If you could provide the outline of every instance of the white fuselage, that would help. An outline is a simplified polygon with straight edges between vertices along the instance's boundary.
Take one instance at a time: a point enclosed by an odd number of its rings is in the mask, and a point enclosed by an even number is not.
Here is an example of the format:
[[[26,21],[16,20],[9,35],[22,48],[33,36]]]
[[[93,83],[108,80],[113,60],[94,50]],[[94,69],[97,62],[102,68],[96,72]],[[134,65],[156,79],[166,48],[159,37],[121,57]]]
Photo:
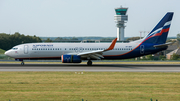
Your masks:
[[[30,43],[28,44],[24,44],[18,45],[7,51],[5,54],[13,58],[17,58],[19,59],[24,58],[22,59],[27,59],[32,58],[30,59],[36,58],[40,59],[52,58],[60,58],[62,54],[63,55],[67,54],[70,55],[75,55],[79,53],[87,52],[91,51],[102,50],[106,49],[109,47],[110,43]],[[113,50],[107,51],[102,54],[104,56],[113,56],[125,54],[131,51],[136,48],[139,44],[140,43],[116,43],[116,44]]]

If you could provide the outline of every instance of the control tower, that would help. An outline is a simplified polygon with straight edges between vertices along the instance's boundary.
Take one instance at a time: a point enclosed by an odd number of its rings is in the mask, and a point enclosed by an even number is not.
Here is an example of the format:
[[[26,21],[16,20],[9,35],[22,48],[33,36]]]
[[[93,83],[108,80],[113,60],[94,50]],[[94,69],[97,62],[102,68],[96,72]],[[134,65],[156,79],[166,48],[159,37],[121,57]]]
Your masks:
[[[114,19],[117,24],[116,27],[117,25],[117,40],[120,41],[124,41],[124,29],[125,27],[124,22],[125,24],[127,20],[128,22],[128,15],[126,15],[128,8],[123,8],[122,6],[119,8],[115,8],[116,15],[114,15]]]

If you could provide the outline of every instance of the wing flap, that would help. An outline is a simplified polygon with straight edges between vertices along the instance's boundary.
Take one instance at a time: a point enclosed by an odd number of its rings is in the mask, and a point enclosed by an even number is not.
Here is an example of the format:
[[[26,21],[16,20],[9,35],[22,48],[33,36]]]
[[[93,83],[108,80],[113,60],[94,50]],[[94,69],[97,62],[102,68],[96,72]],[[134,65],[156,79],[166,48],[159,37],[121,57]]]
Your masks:
[[[101,58],[93,54],[91,54],[90,57],[94,59],[100,60]]]
[[[78,56],[87,55],[98,53],[100,53],[104,51],[105,50],[95,50],[97,51],[93,51],[85,52],[77,54]]]

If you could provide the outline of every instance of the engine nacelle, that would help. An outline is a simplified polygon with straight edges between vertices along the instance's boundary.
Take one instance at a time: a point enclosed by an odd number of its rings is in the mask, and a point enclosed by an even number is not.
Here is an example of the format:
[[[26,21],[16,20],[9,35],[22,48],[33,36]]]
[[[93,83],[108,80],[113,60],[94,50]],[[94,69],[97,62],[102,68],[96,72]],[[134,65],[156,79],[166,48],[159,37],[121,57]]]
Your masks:
[[[61,57],[62,63],[81,63],[81,61],[82,61],[80,56],[74,55],[62,55]]]

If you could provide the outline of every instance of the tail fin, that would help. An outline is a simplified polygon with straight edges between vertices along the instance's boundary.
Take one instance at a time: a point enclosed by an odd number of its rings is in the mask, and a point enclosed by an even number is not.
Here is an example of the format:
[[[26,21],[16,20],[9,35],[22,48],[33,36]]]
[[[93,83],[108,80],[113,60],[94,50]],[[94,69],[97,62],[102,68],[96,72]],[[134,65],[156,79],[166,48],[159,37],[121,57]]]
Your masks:
[[[170,27],[172,18],[174,13],[172,12],[168,12],[161,20],[149,34],[145,37],[144,38],[143,43],[147,43],[160,44],[164,44],[166,41]]]

